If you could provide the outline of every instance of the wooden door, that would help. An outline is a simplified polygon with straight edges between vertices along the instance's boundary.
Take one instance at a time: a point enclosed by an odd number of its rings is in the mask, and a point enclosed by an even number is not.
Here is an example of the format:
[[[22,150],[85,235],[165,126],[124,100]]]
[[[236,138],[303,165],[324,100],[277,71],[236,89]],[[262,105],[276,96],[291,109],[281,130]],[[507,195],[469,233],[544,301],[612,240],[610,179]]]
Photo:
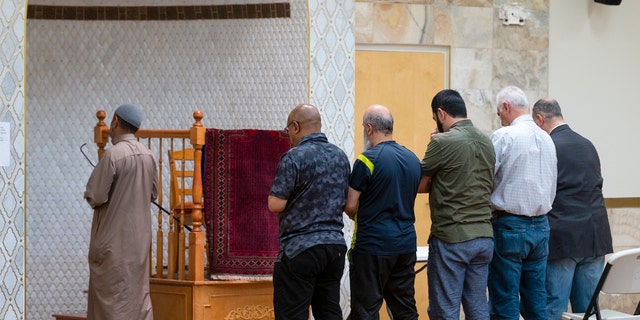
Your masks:
[[[355,62],[356,67],[355,90],[355,156],[359,155],[363,149],[363,137],[362,119],[365,109],[372,104],[382,104],[389,108],[394,118],[394,139],[415,153],[419,159],[423,158],[429,139],[429,134],[435,126],[430,106],[433,96],[439,91],[448,87],[448,48],[439,48],[435,50],[414,46],[389,49],[383,48],[357,48]],[[426,246],[431,223],[429,213],[427,194],[419,194],[415,202],[416,224],[418,246]],[[428,296],[426,271],[424,270],[416,275],[416,302],[421,319],[427,319]],[[384,305],[381,311],[381,319],[389,319]],[[418,262],[416,269],[422,266]]]

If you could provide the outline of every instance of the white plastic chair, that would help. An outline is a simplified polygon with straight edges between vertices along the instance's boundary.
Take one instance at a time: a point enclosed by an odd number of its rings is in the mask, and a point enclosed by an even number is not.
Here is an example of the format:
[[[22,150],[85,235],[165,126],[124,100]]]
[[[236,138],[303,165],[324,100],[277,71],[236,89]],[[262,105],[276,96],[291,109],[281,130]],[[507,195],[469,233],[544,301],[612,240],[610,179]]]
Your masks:
[[[590,319],[621,319],[640,319],[640,302],[639,302],[633,315],[614,310],[605,309],[601,311],[598,302],[598,298],[601,291],[608,294],[635,294],[640,293],[640,248],[635,248],[621,251],[613,254],[608,258],[604,269],[588,307],[585,313],[571,313],[567,312],[563,313],[563,319],[581,319],[585,320]]]

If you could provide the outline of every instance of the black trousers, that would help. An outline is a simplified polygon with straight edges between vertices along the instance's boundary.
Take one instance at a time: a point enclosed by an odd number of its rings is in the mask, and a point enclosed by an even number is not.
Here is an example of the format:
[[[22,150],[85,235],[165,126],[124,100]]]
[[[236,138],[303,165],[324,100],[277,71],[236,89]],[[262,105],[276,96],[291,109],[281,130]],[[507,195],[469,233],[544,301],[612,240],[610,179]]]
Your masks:
[[[350,263],[351,309],[350,320],[366,320],[379,319],[379,312],[384,300],[394,319],[399,320],[418,320],[418,315],[415,298],[415,270],[416,256],[415,252],[396,255],[371,255],[361,254],[352,251]]]
[[[346,245],[317,245],[304,251],[290,260],[285,254],[275,265],[273,274],[274,296],[274,311],[276,320],[307,320],[309,316],[309,306],[311,306],[314,318],[321,320],[342,320],[342,311],[340,305],[340,285],[345,263]]]

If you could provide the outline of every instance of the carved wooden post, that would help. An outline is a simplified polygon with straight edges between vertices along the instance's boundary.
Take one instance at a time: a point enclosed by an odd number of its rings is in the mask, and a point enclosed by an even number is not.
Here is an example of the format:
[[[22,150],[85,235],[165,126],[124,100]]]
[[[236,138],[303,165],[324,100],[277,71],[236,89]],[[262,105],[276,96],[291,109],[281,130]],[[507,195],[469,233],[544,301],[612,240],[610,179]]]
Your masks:
[[[94,128],[94,141],[98,148],[98,157],[100,158],[105,151],[105,147],[109,140],[109,128],[104,121],[106,117],[106,112],[103,110],[99,110],[96,114],[98,121]]]
[[[164,242],[164,233],[162,228],[163,222],[162,209],[158,205],[157,218],[157,224],[156,245],[156,278],[163,278]],[[163,173],[163,141],[160,137],[158,145],[158,190],[157,203],[162,204],[163,202],[163,185],[162,181]],[[152,263],[152,259],[148,260]]]
[[[202,208],[203,210],[202,195],[202,170],[201,166],[202,154],[202,149],[205,143],[205,135],[206,129],[201,122],[203,114],[200,110],[196,110],[193,114],[195,122],[190,130],[190,141],[194,149],[194,170],[193,191],[192,195],[193,205],[192,217],[193,229],[189,235],[189,280],[194,281],[204,281],[204,246],[205,240],[201,228],[203,217]]]

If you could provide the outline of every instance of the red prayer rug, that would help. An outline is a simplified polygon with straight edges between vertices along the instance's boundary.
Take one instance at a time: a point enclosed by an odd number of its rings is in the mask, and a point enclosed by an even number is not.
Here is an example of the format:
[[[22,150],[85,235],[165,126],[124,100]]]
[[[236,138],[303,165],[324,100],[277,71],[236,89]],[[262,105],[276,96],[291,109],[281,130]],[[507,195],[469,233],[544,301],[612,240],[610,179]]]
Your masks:
[[[204,150],[203,167],[204,216],[209,248],[210,270],[213,279],[217,275],[271,275],[278,251],[278,222],[277,215],[268,211],[267,202],[268,196],[281,155],[289,149],[288,135],[282,131],[270,130],[231,130],[207,129]]]

